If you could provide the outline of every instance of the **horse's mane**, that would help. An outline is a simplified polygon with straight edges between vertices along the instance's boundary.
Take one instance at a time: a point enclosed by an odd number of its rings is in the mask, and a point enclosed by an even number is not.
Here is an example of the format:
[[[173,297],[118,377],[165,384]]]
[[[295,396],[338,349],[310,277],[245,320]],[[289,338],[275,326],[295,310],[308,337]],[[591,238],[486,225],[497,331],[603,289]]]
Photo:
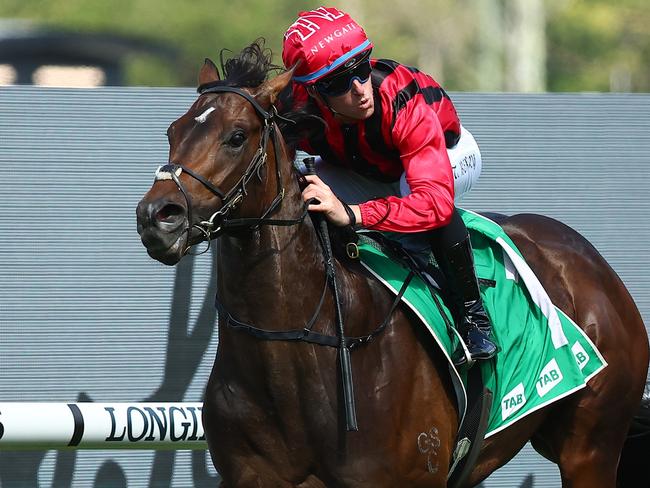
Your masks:
[[[270,48],[265,48],[265,38],[258,38],[235,56],[224,59],[226,53],[231,53],[231,51],[223,48],[220,52],[220,64],[224,79],[200,85],[197,90],[200,94],[203,90],[217,86],[227,86],[243,88],[257,88],[268,79],[269,73],[283,71],[282,67],[272,63],[272,52]],[[278,124],[287,144],[293,149],[301,139],[323,131],[325,123],[322,118],[317,115],[313,105],[309,103],[303,107],[294,107],[294,103],[291,82],[280,95],[277,105],[278,111],[285,120],[279,119]]]
[[[197,90],[200,92],[208,88],[216,86],[228,86],[244,88],[254,88],[260,86],[267,78],[270,71],[281,71],[283,67],[272,64],[272,51],[264,46],[265,42],[265,38],[259,38],[252,43],[235,56],[224,59],[226,53],[232,53],[227,49],[220,50],[220,58],[221,70],[223,74],[223,79],[216,81],[200,85]]]

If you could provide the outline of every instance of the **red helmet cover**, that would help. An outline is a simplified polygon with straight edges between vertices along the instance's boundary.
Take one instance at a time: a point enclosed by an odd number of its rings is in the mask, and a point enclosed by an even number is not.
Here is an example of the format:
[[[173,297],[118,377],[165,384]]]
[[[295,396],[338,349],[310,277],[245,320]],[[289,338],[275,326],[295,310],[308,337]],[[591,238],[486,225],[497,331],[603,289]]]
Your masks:
[[[320,7],[314,10],[300,12],[298,18],[287,30],[284,36],[284,40],[282,57],[285,67],[290,68],[297,64],[294,74],[294,81],[311,84],[336,69],[351,59],[373,47],[362,28],[346,13],[331,7]]]

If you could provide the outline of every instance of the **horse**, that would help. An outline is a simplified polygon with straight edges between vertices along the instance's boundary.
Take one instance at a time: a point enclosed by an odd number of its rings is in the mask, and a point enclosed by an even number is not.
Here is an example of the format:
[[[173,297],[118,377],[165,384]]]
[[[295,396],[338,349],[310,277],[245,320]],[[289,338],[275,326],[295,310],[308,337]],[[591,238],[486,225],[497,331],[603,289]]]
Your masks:
[[[218,272],[217,299],[220,308],[218,352],[204,393],[203,422],[210,455],[224,487],[445,487],[460,419],[447,362],[431,338],[403,306],[391,307],[395,297],[353,260],[333,259],[347,335],[364,336],[389,316],[384,332],[351,353],[358,431],[346,432],[337,369],[337,349],[301,339],[308,331],[330,337],[337,336],[337,302],[327,290],[327,265],[315,226],[306,215],[299,178],[292,165],[293,153],[285,140],[302,128],[291,125],[275,108],[283,91],[291,82],[291,70],[270,77],[270,55],[252,45],[222,64],[223,80],[215,63],[206,59],[199,73],[199,95],[189,110],[168,127],[169,158],[136,208],[138,231],[150,257],[168,265],[176,264],[192,247],[218,238],[217,263]],[[466,484],[473,487],[511,459],[529,441],[538,452],[559,466],[563,488],[615,488],[618,462],[628,429],[642,397],[648,363],[648,341],[643,321],[626,287],[601,255],[582,235],[562,223],[539,214],[501,216],[500,223],[519,249],[553,301],[585,331],[609,364],[580,390],[528,416],[485,440]],[[268,340],[274,332],[287,340]]]

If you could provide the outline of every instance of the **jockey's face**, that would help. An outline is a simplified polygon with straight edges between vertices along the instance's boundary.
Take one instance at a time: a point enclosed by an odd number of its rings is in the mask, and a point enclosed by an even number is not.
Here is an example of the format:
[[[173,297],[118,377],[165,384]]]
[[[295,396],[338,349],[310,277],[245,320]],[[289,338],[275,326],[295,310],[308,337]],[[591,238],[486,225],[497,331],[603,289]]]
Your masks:
[[[353,80],[350,90],[343,94],[338,96],[331,96],[327,97],[328,104],[333,111],[353,120],[364,120],[370,117],[374,111],[374,100],[371,79],[369,78],[363,84],[358,80]]]

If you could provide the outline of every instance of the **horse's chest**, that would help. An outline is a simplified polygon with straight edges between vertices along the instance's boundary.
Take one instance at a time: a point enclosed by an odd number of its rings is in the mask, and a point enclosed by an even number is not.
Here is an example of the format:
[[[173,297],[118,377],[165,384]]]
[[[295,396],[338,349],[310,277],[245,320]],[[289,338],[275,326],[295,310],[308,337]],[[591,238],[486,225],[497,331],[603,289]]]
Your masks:
[[[259,384],[249,384],[230,379],[213,378],[207,389],[204,405],[206,428],[206,435],[210,437],[213,427],[215,432],[227,430],[229,436],[246,438],[250,444],[251,438],[260,443],[255,448],[263,448],[265,444],[273,444],[274,449],[282,447],[290,450],[298,448],[305,449],[309,446],[308,438],[310,432],[316,431],[324,427],[323,423],[326,418],[331,417],[323,408],[320,398],[316,399],[314,395],[300,391],[296,385],[289,384],[275,387],[271,383]],[[273,438],[282,439],[281,443]],[[285,378],[284,384],[291,378]]]
[[[310,439],[316,432],[315,426],[307,424],[297,408],[289,406],[284,402],[263,397],[262,391],[253,393],[241,385],[234,383],[222,383],[218,382],[210,386],[204,402],[204,427],[211,452],[220,473],[231,472],[234,479],[239,479],[242,474],[237,471],[244,466],[256,466],[255,472],[259,473],[266,472],[265,476],[269,479],[278,475],[284,480],[307,475],[310,467],[318,456]]]

